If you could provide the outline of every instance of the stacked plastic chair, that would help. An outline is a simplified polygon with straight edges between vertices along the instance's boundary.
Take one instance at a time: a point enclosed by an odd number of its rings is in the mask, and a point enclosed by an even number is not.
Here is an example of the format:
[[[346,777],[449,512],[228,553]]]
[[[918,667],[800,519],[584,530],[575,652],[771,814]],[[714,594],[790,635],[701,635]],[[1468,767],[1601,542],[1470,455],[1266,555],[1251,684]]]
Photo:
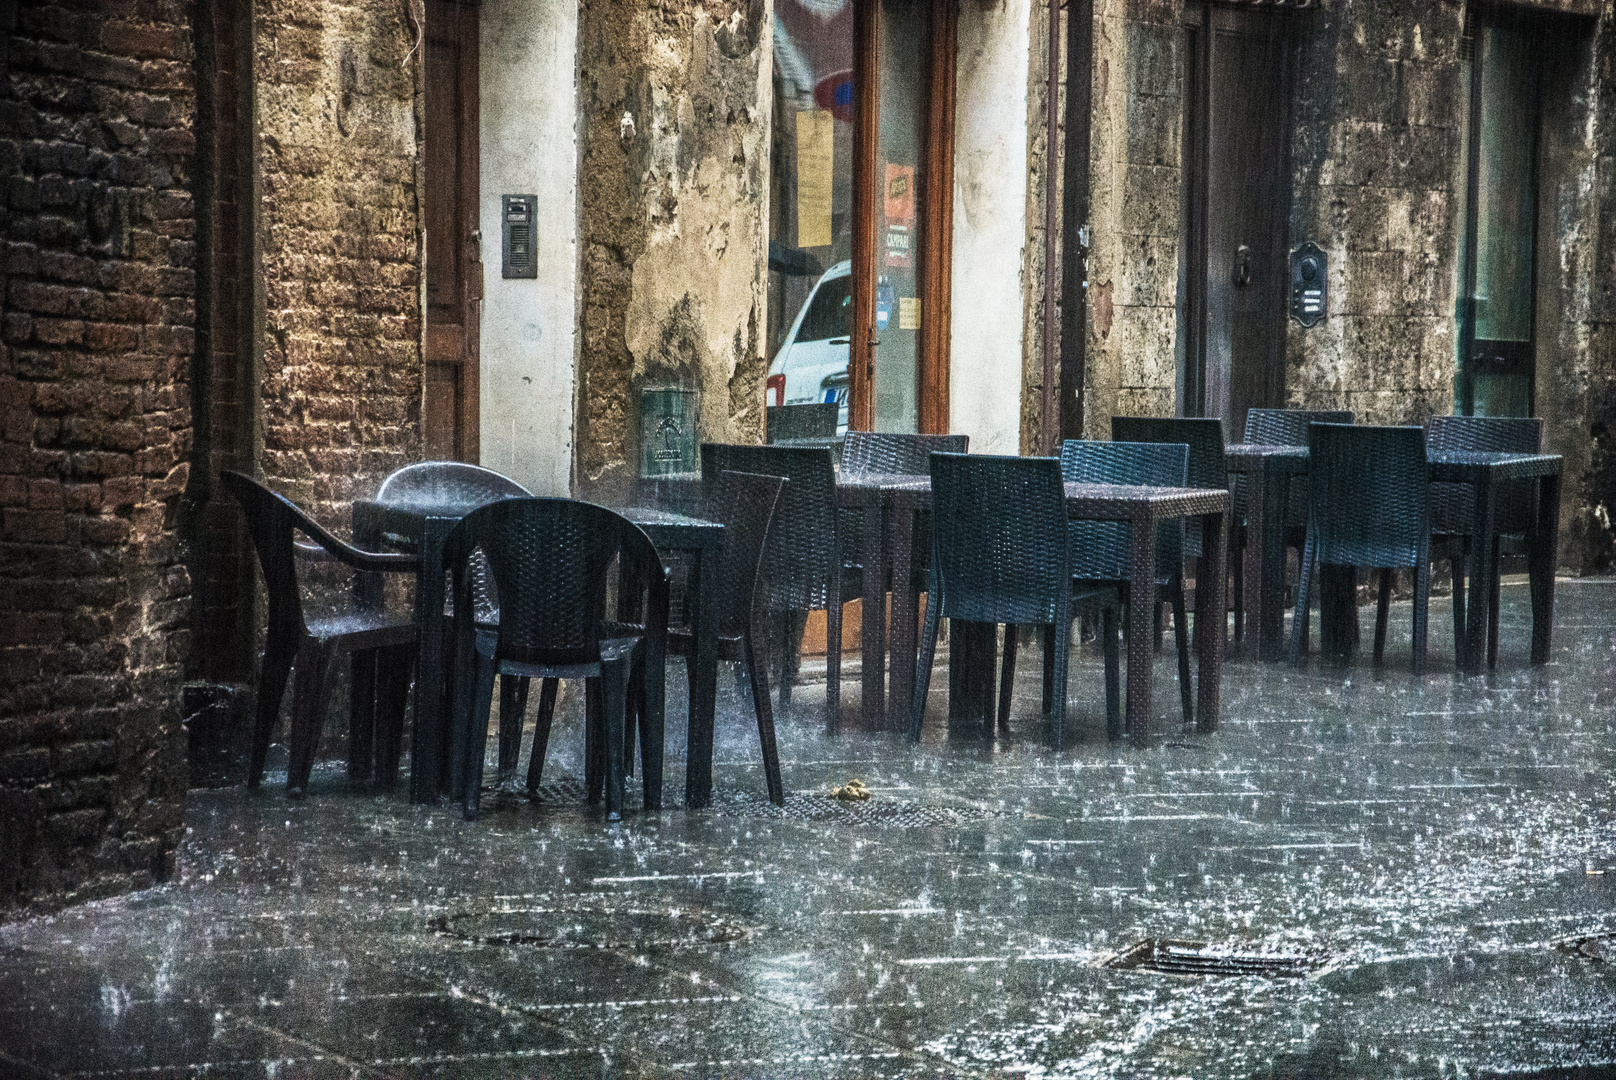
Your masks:
[[[248,777],[248,788],[257,790],[288,678],[295,664],[297,675],[291,725],[287,793],[294,798],[305,794],[320,737],[332,674],[338,660],[345,655],[367,655],[373,663],[355,666],[357,671],[373,673],[365,685],[351,687],[350,724],[350,776],[358,781],[373,775],[369,749],[374,748],[375,772],[385,778],[396,775],[410,672],[418,633],[411,611],[389,609],[381,597],[366,603],[367,590],[346,588],[333,597],[330,611],[311,619],[305,614],[297,567],[299,559],[334,559],[360,573],[415,573],[420,564],[416,554],[366,552],[340,541],[288,500],[244,474],[228,471],[221,473],[222,486],[241,504],[265,581],[268,600],[268,632],[259,681]],[[314,541],[313,545],[296,542],[296,531]]]
[[[999,717],[1006,715],[1013,681],[1015,626],[1047,626],[1047,660],[1054,691],[1048,712],[1050,743],[1057,748],[1063,743],[1072,620],[1083,611],[1097,611],[1102,617],[1108,731],[1120,735],[1120,664],[1117,633],[1119,605],[1116,589],[1074,587],[1074,561],[1060,465],[1055,459],[937,454],[931,457],[934,522],[932,578],[909,726],[910,738],[919,739],[942,618],[1006,625],[1006,654],[999,692]]]

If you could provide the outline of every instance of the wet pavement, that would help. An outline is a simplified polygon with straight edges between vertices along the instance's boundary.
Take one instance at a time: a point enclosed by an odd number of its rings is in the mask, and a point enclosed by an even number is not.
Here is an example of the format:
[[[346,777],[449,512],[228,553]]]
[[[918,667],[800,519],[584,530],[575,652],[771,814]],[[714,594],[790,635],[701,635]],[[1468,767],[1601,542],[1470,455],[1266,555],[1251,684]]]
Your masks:
[[[1553,663],[1528,668],[1526,587],[1506,585],[1500,673],[1484,679],[1455,677],[1448,607],[1433,599],[1430,674],[1408,674],[1407,604],[1395,607],[1387,665],[1226,666],[1223,727],[1210,735],[1181,729],[1171,653],[1158,661],[1154,736],[1142,745],[1106,742],[1098,658],[1086,646],[1071,678],[1070,745],[1056,756],[1040,744],[1035,663],[1024,661],[1010,738],[946,736],[946,670],[934,676],[926,740],[918,748],[891,734],[821,735],[818,686],[802,687],[780,730],[788,807],[769,807],[749,709],[724,675],[714,808],[633,814],[616,826],[581,805],[578,695],[563,704],[542,800],[491,794],[481,819],[348,790],[336,763],[322,765],[304,802],[235,789],[193,793],[177,881],[150,891],[0,928],[0,1076],[999,1076],[1234,1077],[1616,1076],[1616,582],[1562,580]],[[669,795],[683,790],[683,715],[670,716]],[[869,803],[842,804],[826,792],[856,777],[871,789]],[[858,679],[844,698],[853,725]]]

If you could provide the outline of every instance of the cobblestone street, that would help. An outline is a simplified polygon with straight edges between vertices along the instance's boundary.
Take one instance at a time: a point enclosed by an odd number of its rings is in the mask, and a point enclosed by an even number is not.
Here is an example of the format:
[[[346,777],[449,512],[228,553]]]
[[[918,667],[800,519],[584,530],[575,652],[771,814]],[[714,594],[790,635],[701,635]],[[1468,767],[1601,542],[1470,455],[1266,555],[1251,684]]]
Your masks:
[[[1105,742],[1098,662],[1086,646],[1071,685],[1079,732],[1059,757],[1038,741],[1035,671],[1024,671],[1008,741],[944,737],[945,678],[934,679],[927,740],[916,749],[895,735],[821,736],[818,686],[801,687],[781,735],[789,800],[783,813],[768,805],[749,715],[727,676],[722,681],[717,803],[709,813],[675,809],[609,826],[582,805],[580,715],[564,708],[543,800],[492,794],[475,824],[450,809],[349,792],[336,762],[321,766],[308,799],[289,804],[273,775],[256,798],[235,787],[192,798],[177,882],[0,929],[0,1075],[415,1076],[1354,1076],[1609,1075],[1616,1058],[1616,806],[1612,793],[1616,583],[1561,580],[1552,665],[1526,666],[1527,589],[1506,585],[1500,672],[1489,679],[1455,679],[1445,605],[1432,604],[1432,673],[1417,681],[1407,671],[1406,605],[1394,610],[1386,667],[1229,665],[1221,730],[1186,735],[1172,717],[1171,656],[1159,659],[1156,738],[1144,747]],[[682,790],[682,715],[670,715],[670,793]],[[826,792],[856,776],[872,790],[869,803],[838,803]],[[1206,946],[1137,948],[1144,939]]]

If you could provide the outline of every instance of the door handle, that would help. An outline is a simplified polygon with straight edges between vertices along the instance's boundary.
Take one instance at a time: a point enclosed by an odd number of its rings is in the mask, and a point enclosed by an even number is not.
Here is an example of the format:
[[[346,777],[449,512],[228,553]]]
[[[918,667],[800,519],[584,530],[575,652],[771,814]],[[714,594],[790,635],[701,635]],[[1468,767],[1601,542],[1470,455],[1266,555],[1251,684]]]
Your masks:
[[[1234,258],[1232,278],[1234,287],[1239,288],[1249,285],[1251,277],[1251,267],[1252,255],[1250,247],[1242,244],[1237,247]]]

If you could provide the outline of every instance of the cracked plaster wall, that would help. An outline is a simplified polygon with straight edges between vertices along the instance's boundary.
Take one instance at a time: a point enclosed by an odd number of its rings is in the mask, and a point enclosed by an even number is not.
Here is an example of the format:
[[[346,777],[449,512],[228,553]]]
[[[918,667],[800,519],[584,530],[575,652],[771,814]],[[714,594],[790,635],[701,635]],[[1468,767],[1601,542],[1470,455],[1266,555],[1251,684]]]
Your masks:
[[[768,0],[702,1],[587,0],[579,5],[580,213],[580,332],[575,487],[592,499],[626,496],[638,467],[639,391],[644,386],[678,386],[698,390],[700,440],[754,442],[761,440],[766,306],[768,165],[772,19]]]

